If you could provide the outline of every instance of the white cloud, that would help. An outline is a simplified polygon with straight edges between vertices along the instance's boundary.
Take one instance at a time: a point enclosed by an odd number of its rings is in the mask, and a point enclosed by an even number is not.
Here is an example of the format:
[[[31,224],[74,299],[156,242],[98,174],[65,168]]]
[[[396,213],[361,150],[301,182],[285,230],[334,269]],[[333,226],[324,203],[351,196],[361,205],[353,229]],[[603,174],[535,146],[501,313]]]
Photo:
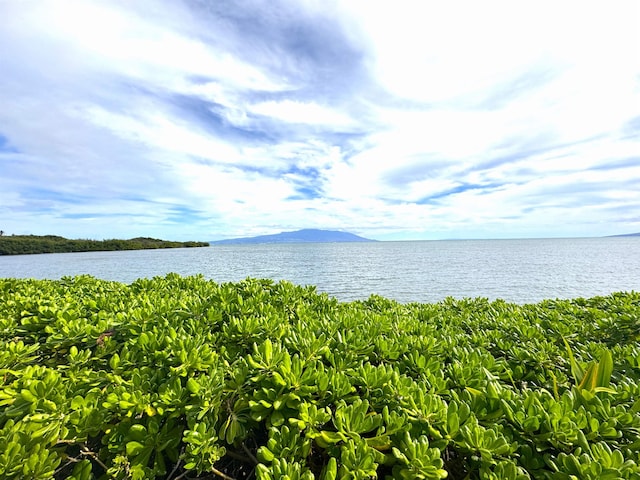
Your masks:
[[[129,115],[114,114],[99,108],[93,108],[85,113],[92,123],[107,129],[124,139],[134,142],[139,142],[151,148],[167,153],[173,153],[178,154],[177,159],[184,155],[189,155],[222,163],[237,163],[241,161],[241,151],[228,143],[194,129],[188,125],[180,123],[160,113],[150,112],[141,112],[139,119]]]
[[[298,123],[323,126],[339,130],[355,126],[354,122],[345,114],[312,102],[303,102],[287,100],[283,101],[270,101],[258,103],[250,107],[251,111],[256,114],[262,115],[292,123]]]
[[[180,229],[203,237],[268,233],[298,226],[358,229],[360,233],[387,238],[548,235],[585,231],[593,225],[595,235],[638,230],[637,215],[640,199],[632,185],[640,183],[638,151],[632,120],[640,116],[640,71],[636,27],[639,5],[635,2],[537,2],[526,6],[507,1],[430,3],[402,0],[393,4],[377,1],[255,3],[251,13],[235,5],[140,0],[134,3],[118,1],[0,2],[0,44],[12,46],[0,52],[0,204],[9,225],[22,232],[34,225],[63,233],[108,228],[95,219],[73,220],[73,216],[129,211],[150,235],[172,238],[177,234],[170,212],[188,205],[202,213]],[[125,237],[128,219],[111,221]],[[82,196],[82,203],[72,204],[72,195]],[[43,198],[33,199],[37,185]],[[612,218],[611,208],[624,212]]]

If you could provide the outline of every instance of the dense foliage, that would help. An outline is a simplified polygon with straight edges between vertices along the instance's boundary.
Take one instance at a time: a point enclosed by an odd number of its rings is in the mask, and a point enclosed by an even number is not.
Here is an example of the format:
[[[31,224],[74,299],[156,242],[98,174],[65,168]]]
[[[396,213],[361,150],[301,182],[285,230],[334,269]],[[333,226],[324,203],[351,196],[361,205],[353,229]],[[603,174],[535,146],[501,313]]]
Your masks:
[[[140,237],[126,240],[114,239],[105,240],[73,239],[67,239],[63,237],[51,235],[42,236],[28,235],[13,235],[9,236],[0,236],[0,255],[53,253],[97,251],[133,250],[167,248],[192,247],[204,247],[210,244],[206,242],[182,242],[168,241],[144,237]]]
[[[400,304],[374,295],[365,301],[342,303],[309,287],[251,279],[237,283],[217,284],[200,277],[170,276],[138,280],[129,285],[82,276],[52,281],[3,279],[0,289],[0,477],[40,479],[144,478],[173,479],[197,478],[318,479],[640,479],[640,294],[631,292],[571,301],[550,301],[522,306],[484,299],[446,300],[436,304]]]

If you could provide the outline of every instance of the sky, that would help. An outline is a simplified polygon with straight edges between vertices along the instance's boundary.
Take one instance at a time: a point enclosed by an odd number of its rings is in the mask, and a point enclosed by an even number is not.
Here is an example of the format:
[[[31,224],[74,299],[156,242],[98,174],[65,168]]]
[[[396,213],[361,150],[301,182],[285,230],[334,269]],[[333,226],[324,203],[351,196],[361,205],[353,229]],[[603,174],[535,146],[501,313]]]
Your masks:
[[[147,236],[172,240],[214,240],[312,228],[340,230],[379,240],[481,238],[582,237],[640,232],[640,1],[514,1],[248,0],[0,0],[0,229],[6,234],[54,234],[74,238],[108,239]]]

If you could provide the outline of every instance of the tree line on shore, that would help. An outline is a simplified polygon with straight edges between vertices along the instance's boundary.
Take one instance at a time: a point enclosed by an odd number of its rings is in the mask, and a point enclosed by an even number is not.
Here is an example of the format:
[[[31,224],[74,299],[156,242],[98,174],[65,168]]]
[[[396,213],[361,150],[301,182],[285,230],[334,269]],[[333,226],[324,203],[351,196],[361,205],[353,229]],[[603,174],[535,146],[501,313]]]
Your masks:
[[[0,255],[77,252],[131,250],[167,248],[202,247],[209,246],[209,242],[189,241],[185,242],[169,241],[145,237],[138,237],[130,239],[109,239],[103,240],[81,239],[68,239],[60,236],[50,235],[39,236],[33,235],[0,235]]]

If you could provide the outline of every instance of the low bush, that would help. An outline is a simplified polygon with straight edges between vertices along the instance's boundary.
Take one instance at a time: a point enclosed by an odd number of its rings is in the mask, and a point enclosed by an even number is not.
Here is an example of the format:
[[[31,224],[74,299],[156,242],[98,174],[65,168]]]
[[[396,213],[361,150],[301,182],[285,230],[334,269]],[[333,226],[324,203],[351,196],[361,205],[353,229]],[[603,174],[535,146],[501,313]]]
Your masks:
[[[447,299],[435,304],[401,304],[375,295],[364,301],[342,303],[309,287],[257,279],[221,284],[198,277],[169,276],[138,280],[129,285],[82,276],[55,281],[6,279],[0,281],[0,477],[40,479],[183,479],[187,478],[276,479],[640,479],[640,294],[632,292],[588,299],[546,301],[528,306],[483,299]]]

